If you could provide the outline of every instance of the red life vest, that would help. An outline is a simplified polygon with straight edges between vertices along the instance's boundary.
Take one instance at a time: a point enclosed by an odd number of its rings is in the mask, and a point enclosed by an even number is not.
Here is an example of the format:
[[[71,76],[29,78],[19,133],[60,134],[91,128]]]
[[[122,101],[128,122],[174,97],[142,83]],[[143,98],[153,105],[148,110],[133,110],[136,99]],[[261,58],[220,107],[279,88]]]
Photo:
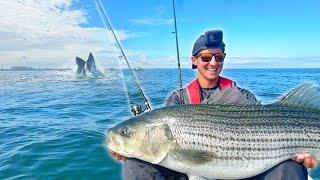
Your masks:
[[[195,80],[193,80],[186,88],[188,97],[190,104],[200,104],[201,102],[201,95],[200,86],[197,79]],[[223,90],[227,88],[231,88],[234,87],[234,83],[232,80],[219,76],[218,87],[219,85],[220,90]]]

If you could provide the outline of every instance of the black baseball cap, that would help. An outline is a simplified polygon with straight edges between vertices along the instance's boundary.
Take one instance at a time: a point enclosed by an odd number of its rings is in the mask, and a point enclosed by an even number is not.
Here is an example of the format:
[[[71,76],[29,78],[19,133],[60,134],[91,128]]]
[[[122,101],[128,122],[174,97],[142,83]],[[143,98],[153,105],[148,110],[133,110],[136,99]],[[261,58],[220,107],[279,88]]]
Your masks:
[[[224,53],[225,49],[225,45],[223,41],[223,32],[220,30],[209,30],[211,31],[207,31],[196,40],[194,45],[193,48],[192,55],[195,56],[201,51],[210,48],[220,48]],[[196,69],[198,67],[192,64],[192,69]]]

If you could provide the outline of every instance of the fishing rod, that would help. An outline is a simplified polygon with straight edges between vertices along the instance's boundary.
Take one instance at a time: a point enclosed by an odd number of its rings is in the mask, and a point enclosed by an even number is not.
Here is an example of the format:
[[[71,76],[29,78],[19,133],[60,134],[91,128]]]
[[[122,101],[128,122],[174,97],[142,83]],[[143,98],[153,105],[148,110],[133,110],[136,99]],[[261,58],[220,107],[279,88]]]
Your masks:
[[[184,96],[182,95],[183,91],[182,86],[182,75],[180,61],[179,52],[178,37],[178,33],[176,21],[175,3],[175,2],[175,0],[171,1],[173,2],[173,7],[174,23],[175,31],[173,33],[175,34],[176,46],[177,55],[178,67],[179,80],[179,84],[180,88],[179,87],[180,94],[179,92],[180,100],[181,98],[184,103]]]
[[[107,27],[112,33],[115,40],[121,52],[123,58],[124,58],[127,65],[133,78],[136,85],[138,89],[140,94],[143,97],[145,108],[144,112],[145,111],[150,111],[151,109],[150,105],[145,95],[144,94],[142,89],[138,81],[136,76],[133,71],[130,64],[129,63],[121,45],[120,44],[116,35],[107,16],[100,1],[101,0],[96,0],[96,3],[98,7],[100,14],[104,20],[104,22]],[[133,105],[131,108],[131,112],[132,111],[134,115],[138,115],[138,114],[142,113],[141,106],[137,105]]]
[[[176,20],[175,4],[175,0],[171,1],[173,2],[173,6],[174,22],[175,32],[172,32],[175,34],[176,46],[177,55],[178,67],[179,77],[179,81],[180,89],[182,89],[182,78],[181,67],[180,62],[179,51],[178,38],[178,34]]]

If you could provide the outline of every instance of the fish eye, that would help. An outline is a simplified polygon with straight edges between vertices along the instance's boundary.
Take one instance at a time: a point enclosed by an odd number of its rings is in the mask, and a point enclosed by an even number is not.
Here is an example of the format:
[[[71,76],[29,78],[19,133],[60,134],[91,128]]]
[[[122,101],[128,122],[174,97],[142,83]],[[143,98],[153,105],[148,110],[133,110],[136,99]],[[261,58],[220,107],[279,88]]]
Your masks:
[[[128,132],[128,128],[126,127],[124,127],[120,129],[120,135],[125,136],[127,136]]]

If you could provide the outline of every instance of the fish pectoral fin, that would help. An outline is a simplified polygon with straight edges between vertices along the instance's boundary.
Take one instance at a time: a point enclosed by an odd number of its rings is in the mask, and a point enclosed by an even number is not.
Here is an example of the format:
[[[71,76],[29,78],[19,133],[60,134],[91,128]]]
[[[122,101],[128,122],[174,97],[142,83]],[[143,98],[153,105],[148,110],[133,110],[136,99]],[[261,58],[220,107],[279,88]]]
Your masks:
[[[212,152],[206,151],[197,150],[187,149],[177,149],[172,152],[174,157],[179,161],[181,162],[193,164],[203,164],[207,162],[212,161],[216,156],[216,154]]]

